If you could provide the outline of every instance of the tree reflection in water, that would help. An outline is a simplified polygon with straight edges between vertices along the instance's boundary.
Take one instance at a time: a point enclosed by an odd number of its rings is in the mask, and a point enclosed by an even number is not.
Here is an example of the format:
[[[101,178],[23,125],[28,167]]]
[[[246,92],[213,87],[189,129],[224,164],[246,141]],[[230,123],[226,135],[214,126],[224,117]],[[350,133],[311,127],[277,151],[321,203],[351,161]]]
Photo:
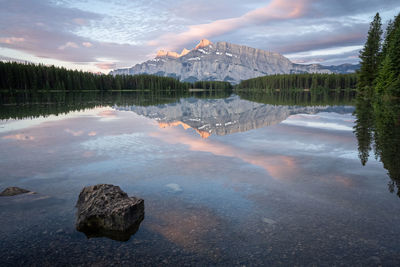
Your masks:
[[[356,101],[356,108],[355,115],[357,119],[354,128],[358,143],[359,157],[363,166],[367,163],[370,152],[373,148],[376,158],[380,160],[387,171],[391,180],[388,186],[391,193],[397,191],[397,194],[400,198],[400,108],[400,102],[398,98],[394,96],[375,96],[372,90],[358,94]]]

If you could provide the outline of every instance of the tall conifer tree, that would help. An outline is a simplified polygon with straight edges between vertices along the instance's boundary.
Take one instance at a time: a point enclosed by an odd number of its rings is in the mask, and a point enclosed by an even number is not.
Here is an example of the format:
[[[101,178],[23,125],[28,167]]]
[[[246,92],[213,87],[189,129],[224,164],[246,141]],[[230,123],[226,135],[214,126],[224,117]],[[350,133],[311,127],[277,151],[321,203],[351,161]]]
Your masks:
[[[382,65],[379,72],[376,89],[379,94],[386,94],[399,97],[400,95],[400,14],[395,17],[394,22],[389,24],[387,30],[386,37],[384,43],[383,56],[383,60]]]
[[[360,52],[361,66],[359,73],[359,81],[358,86],[359,90],[363,90],[365,87],[369,87],[373,86],[377,75],[380,64],[381,41],[382,31],[382,26],[381,19],[379,13],[377,13],[374,18],[370,25],[367,40],[364,47]]]

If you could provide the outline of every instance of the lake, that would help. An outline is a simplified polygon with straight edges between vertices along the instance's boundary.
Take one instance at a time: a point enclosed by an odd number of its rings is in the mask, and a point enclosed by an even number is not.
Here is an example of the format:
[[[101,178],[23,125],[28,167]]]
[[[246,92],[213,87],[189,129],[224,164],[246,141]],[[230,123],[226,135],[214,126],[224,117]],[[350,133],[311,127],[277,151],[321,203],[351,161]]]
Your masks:
[[[235,94],[210,92],[195,92],[184,95],[115,92],[107,94],[92,93],[70,94],[17,95],[1,97],[0,115],[0,191],[9,186],[16,186],[38,192],[33,195],[26,194],[10,197],[0,197],[0,265],[107,265],[233,266],[298,265],[398,265],[400,261],[400,200],[396,193],[397,179],[398,139],[390,139],[393,154],[386,161],[381,148],[378,157],[361,149],[362,141],[371,134],[368,104],[361,107],[352,94],[270,93],[261,96],[252,92]],[[129,195],[144,198],[145,217],[138,230],[126,243],[103,237],[89,239],[75,228],[76,201],[83,186],[105,183],[117,185]],[[367,135],[362,135],[360,128],[366,129]],[[369,141],[368,148],[374,145]]]

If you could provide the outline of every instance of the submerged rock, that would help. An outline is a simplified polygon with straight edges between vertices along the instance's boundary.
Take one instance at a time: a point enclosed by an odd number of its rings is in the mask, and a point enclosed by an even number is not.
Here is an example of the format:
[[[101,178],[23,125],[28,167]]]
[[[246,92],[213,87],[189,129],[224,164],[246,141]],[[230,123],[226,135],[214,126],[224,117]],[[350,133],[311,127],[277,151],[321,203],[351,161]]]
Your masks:
[[[0,193],[0,196],[13,196],[21,194],[30,193],[34,193],[34,192],[24,189],[17,187],[9,187]]]
[[[272,225],[276,224],[276,221],[272,219],[268,218],[264,218],[261,220],[265,223],[270,224],[268,225]]]
[[[177,192],[181,192],[183,191],[181,187],[180,186],[180,185],[172,183],[165,185],[166,187],[170,189],[174,192],[179,193]]]
[[[79,196],[76,206],[78,209],[77,214],[76,229],[85,233],[88,238],[93,237],[100,237],[104,236],[115,240],[124,241],[129,240],[130,236],[137,232],[141,222],[144,218],[144,200],[136,197],[130,197],[117,186],[106,184],[100,184],[98,185],[90,186],[83,188]]]

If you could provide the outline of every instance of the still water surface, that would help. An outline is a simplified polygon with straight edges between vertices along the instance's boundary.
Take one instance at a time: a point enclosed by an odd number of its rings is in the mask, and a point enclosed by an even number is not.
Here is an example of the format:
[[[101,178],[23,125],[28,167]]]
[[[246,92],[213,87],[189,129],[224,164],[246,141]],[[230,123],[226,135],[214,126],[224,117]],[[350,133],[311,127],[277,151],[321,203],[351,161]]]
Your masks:
[[[276,97],[262,103],[245,100],[246,96],[231,95],[217,98],[187,96],[170,99],[147,99],[137,104],[124,103],[124,97],[98,104],[85,100],[74,106],[38,103],[34,105],[3,106],[0,124],[0,189],[16,186],[32,190],[39,194],[0,198],[0,265],[69,265],[73,264],[104,265],[116,264],[129,265],[228,265],[375,265],[397,265],[400,261],[400,217],[399,198],[388,190],[389,177],[381,162],[371,155],[365,167],[360,163],[357,139],[354,132],[355,119],[353,101],[329,100],[286,105]],[[145,199],[145,218],[136,234],[124,243],[105,238],[88,239],[74,228],[77,196],[84,186],[107,182],[118,186],[129,194]],[[69,110],[66,114],[51,115]]]

